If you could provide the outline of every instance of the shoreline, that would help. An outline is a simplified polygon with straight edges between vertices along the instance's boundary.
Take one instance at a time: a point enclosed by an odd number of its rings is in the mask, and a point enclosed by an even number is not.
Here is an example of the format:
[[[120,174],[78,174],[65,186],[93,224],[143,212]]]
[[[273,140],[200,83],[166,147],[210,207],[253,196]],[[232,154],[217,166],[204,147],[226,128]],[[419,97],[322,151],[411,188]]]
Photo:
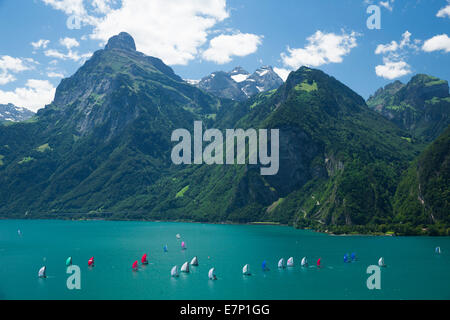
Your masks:
[[[165,223],[188,223],[201,224],[220,225],[265,226],[272,226],[289,227],[297,230],[301,230],[324,234],[331,236],[347,237],[358,236],[383,237],[408,237],[408,235],[399,235],[390,232],[377,234],[371,233],[349,233],[337,234],[327,230],[325,231],[320,231],[313,228],[297,228],[292,225],[275,222],[266,222],[262,221],[248,222],[243,223],[241,222],[226,221],[220,222],[208,222],[189,220],[155,220],[139,219],[95,218],[71,218],[68,216],[60,216],[51,218],[47,217],[38,218],[40,217],[30,218],[31,217],[21,218],[16,217],[10,218],[0,217],[0,221],[3,220],[55,220],[78,221],[93,221],[124,222],[142,222]],[[423,237],[429,235],[414,235],[412,236]]]

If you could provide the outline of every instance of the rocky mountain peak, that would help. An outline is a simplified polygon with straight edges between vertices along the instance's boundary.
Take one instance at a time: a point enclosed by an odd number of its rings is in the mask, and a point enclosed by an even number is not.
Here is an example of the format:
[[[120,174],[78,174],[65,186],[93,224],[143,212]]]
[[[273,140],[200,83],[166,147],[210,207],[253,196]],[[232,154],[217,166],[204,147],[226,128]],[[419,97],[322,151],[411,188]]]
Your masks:
[[[114,36],[109,39],[106,46],[105,45],[105,50],[120,49],[125,50],[136,51],[136,47],[135,42],[132,36],[126,32],[122,32],[117,35]]]

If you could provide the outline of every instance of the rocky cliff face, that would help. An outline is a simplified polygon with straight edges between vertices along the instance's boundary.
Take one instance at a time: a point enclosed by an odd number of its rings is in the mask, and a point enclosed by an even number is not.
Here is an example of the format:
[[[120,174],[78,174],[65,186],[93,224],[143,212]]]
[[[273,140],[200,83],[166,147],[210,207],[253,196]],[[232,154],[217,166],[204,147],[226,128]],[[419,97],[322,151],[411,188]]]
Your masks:
[[[450,123],[450,99],[448,82],[428,75],[419,74],[415,76],[405,85],[398,81],[388,85],[384,89],[380,89],[372,96],[367,101],[368,106],[380,113],[400,127],[407,130],[412,136],[425,142],[429,142],[437,138]]]

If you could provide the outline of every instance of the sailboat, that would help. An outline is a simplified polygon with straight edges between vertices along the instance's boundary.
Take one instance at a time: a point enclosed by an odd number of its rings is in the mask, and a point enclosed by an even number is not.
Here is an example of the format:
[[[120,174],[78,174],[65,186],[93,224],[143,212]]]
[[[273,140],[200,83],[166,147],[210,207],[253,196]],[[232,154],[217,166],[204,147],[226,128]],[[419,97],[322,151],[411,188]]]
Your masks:
[[[351,259],[352,261],[356,261],[357,260],[356,253],[353,252],[351,255]]]
[[[193,266],[198,266],[198,259],[196,256],[192,259],[190,264]]]
[[[146,252],[142,257],[141,259],[141,263],[144,265],[147,265],[148,263],[147,256]]]
[[[321,259],[320,257],[317,261],[317,267],[320,268],[321,266]]]
[[[383,257],[381,257],[378,261],[378,265],[381,267],[386,267],[386,265]]]
[[[180,234],[176,234],[176,238],[179,239],[181,238]]]
[[[182,266],[181,268],[181,272],[189,273],[190,272],[189,267],[189,262],[185,262]]]
[[[45,266],[41,267],[41,268],[38,273],[38,277],[41,278],[46,278],[46,266]]]
[[[217,278],[215,274],[215,268],[211,268],[208,273],[209,280],[217,280]]]
[[[278,268],[284,268],[286,267],[284,258],[281,258],[278,263]]]
[[[164,252],[168,252],[168,248],[167,244],[166,245],[165,244],[163,248]]]
[[[138,271],[138,261],[137,260],[133,263],[132,268],[133,271]]]
[[[22,233],[20,229],[19,228],[17,232],[19,236],[22,236]]]
[[[264,271],[268,271],[271,270],[267,267],[267,263],[265,259],[262,264],[262,270]]]
[[[93,267],[94,265],[94,257],[91,257],[88,261],[88,266]]]
[[[303,267],[307,267],[308,265],[307,258],[305,257],[303,257],[301,261],[301,266]]]
[[[181,245],[182,249],[182,250],[186,250],[186,245],[184,241],[183,241]]]
[[[293,257],[290,257],[287,261],[287,267],[293,267],[294,265],[294,261]]]
[[[66,266],[68,266],[72,265],[72,257],[68,257],[66,260]]]
[[[349,261],[349,255],[347,254],[345,254],[343,260],[344,258],[344,263],[350,262]]]
[[[244,266],[242,270],[243,275],[251,275],[249,268],[249,264],[248,264],[244,265]]]
[[[175,266],[171,269],[171,276],[174,277],[178,277],[179,275],[178,268],[179,267]]]
[[[436,247],[435,249],[435,253],[440,254],[441,254],[441,248],[440,247]]]

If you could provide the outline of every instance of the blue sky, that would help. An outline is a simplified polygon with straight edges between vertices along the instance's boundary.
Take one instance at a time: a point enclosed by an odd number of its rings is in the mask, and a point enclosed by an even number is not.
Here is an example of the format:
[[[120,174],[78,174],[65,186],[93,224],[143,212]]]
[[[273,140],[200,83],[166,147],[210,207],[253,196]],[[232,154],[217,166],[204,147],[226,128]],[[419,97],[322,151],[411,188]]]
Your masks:
[[[313,1],[291,0],[268,1],[254,0],[0,0],[0,103],[12,103],[35,110],[52,101],[55,89],[63,77],[71,76],[94,51],[101,49],[108,38],[121,31],[128,31],[135,39],[138,50],[160,58],[172,67],[184,79],[198,79],[214,71],[221,70],[228,71],[239,65],[252,72],[261,65],[272,65],[281,76],[303,65],[321,69],[341,81],[366,98],[380,87],[397,79],[406,82],[416,73],[425,73],[450,80],[449,58],[450,54],[450,2],[446,0],[419,0],[415,1],[397,0],[323,0]],[[376,5],[380,10],[381,29],[368,29],[366,22],[370,15],[365,10],[371,5]]]

